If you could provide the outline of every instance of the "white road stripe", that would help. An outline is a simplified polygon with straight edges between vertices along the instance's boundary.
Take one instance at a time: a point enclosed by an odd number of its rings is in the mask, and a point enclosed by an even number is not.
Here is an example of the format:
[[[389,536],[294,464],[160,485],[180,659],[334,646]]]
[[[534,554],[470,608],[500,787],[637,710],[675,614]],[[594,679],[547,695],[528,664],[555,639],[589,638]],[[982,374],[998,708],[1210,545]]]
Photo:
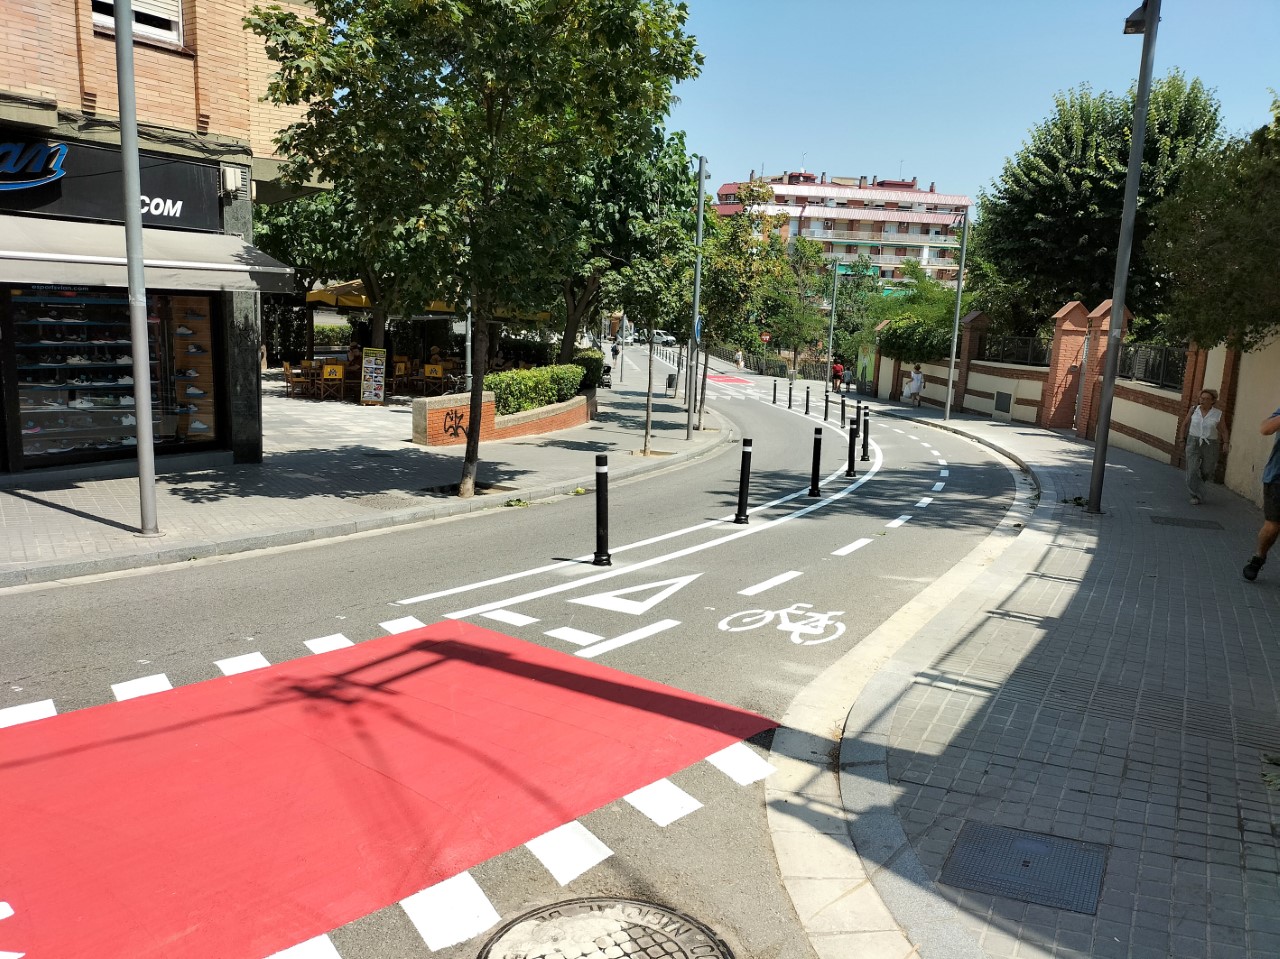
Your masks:
[[[936,457],[941,455],[939,451],[935,449],[930,449],[930,453]]]
[[[499,622],[515,626],[525,626],[539,622],[538,618],[503,609],[499,609],[483,614],[486,618]]]
[[[939,475],[943,477],[949,477],[949,469],[941,469]]]
[[[897,528],[902,526],[912,518],[910,514],[904,514],[886,524],[886,528]]]
[[[468,872],[463,872],[406,898],[399,903],[430,950],[435,951],[464,942],[485,931],[500,921],[500,917],[485,894]]]
[[[904,434],[905,435],[903,430],[898,428],[893,428],[893,431],[900,434]]]
[[[871,543],[873,539],[867,538],[862,538],[852,543],[835,550],[831,555],[840,556],[846,556]]]
[[[654,783],[624,796],[624,800],[658,825],[664,827],[702,807],[700,802],[667,779],[661,779]]]
[[[355,644],[344,635],[340,633],[305,641],[304,645],[314,654],[319,654],[354,645]]]
[[[327,935],[322,935],[271,955],[268,959],[343,959]]]
[[[741,785],[748,785],[763,779],[775,771],[774,767],[743,742],[734,744],[707,757],[709,763]]]
[[[0,728],[7,727],[51,717],[57,714],[57,710],[53,700],[47,699],[41,701],[9,707],[0,708]]]
[[[603,636],[566,626],[545,632],[545,635],[572,643],[579,646],[586,646],[603,640]]]
[[[526,843],[526,847],[539,859],[562,887],[612,855],[612,851],[592,833],[575,820]]]
[[[119,683],[112,684],[111,688],[117,701],[121,701],[172,689],[172,685],[165,674],[157,674]]]
[[[425,625],[415,617],[409,616],[381,623],[378,625],[391,634],[397,634],[409,631],[415,629],[421,628]]]
[[[753,596],[763,592],[773,587],[789,581],[804,574],[799,571],[789,571],[773,577],[767,580],[739,591],[739,595],[748,596]]]
[[[269,666],[269,662],[261,652],[255,652],[216,661],[215,665],[227,676],[238,674]]]
[[[681,625],[679,621],[667,619],[649,625],[623,634],[580,650],[575,654],[584,658],[593,658],[676,626]]]
[[[932,488],[932,492],[938,492],[942,491],[946,484],[942,482],[936,482]]]
[[[947,462],[945,459],[939,458],[937,461],[940,466],[947,466]]]
[[[932,497],[925,497],[920,500],[916,503],[916,508],[926,508],[933,501]]]

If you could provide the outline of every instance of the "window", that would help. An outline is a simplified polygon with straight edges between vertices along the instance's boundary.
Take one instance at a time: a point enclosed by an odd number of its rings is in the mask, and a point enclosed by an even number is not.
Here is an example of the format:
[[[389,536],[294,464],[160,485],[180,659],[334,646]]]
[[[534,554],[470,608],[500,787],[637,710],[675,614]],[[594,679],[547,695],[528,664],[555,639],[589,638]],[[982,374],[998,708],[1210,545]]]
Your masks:
[[[164,41],[176,44],[182,44],[181,0],[133,0],[134,33],[137,38]],[[114,28],[114,0],[92,0],[93,22],[96,27]]]

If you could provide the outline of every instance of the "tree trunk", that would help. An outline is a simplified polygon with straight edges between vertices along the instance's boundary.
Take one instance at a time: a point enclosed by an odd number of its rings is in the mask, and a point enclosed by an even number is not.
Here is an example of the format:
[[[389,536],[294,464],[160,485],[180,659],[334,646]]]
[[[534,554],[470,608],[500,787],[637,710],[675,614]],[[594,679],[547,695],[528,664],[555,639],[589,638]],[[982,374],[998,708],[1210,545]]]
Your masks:
[[[467,441],[458,494],[459,498],[469,498],[474,495],[478,469],[480,437],[483,408],[484,378],[487,363],[489,340],[489,323],[492,316],[492,306],[487,297],[481,299],[472,287],[472,342],[471,346],[472,372],[472,384],[466,430]]]
[[[583,318],[590,315],[598,301],[600,290],[600,282],[598,277],[592,276],[586,279],[580,292],[576,289],[574,280],[563,281],[563,292],[566,310],[566,321],[559,353],[559,363],[568,363],[572,357]]]
[[[371,338],[370,347],[379,349],[384,347],[385,340],[386,314],[382,288],[378,277],[371,272],[366,272],[363,278],[366,295],[372,304],[372,314],[370,322],[371,332]]]
[[[652,420],[653,404],[652,400],[654,380],[654,364],[655,352],[652,321],[648,325],[648,385],[646,393],[645,422],[643,456],[649,456],[651,452]]]

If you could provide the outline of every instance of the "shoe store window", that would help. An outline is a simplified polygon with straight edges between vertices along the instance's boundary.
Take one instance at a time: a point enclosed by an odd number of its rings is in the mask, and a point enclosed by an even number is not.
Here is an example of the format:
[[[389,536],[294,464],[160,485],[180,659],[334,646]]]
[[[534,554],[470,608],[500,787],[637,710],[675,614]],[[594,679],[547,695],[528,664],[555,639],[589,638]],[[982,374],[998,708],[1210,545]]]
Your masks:
[[[7,288],[6,304],[7,321],[0,326],[0,336],[13,345],[10,374],[17,388],[4,393],[16,396],[16,407],[6,418],[20,435],[21,470],[136,456],[137,436],[136,404],[137,386],[132,375],[135,353],[145,349],[150,363],[152,426],[156,451],[169,452],[217,446],[223,417],[218,389],[220,352],[213,315],[214,298],[206,295],[158,294],[148,296],[147,342],[139,344],[132,339],[126,290],[26,286]]]

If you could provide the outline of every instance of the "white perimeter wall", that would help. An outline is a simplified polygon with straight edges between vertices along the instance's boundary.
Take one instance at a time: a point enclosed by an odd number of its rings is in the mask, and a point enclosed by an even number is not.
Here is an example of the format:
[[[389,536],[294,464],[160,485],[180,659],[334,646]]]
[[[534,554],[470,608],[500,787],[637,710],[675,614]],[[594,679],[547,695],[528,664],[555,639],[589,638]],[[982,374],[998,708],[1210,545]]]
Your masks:
[[[1225,481],[1227,486],[1262,506],[1261,475],[1276,438],[1262,436],[1259,431],[1260,423],[1280,407],[1280,340],[1263,349],[1246,354],[1242,358]]]

